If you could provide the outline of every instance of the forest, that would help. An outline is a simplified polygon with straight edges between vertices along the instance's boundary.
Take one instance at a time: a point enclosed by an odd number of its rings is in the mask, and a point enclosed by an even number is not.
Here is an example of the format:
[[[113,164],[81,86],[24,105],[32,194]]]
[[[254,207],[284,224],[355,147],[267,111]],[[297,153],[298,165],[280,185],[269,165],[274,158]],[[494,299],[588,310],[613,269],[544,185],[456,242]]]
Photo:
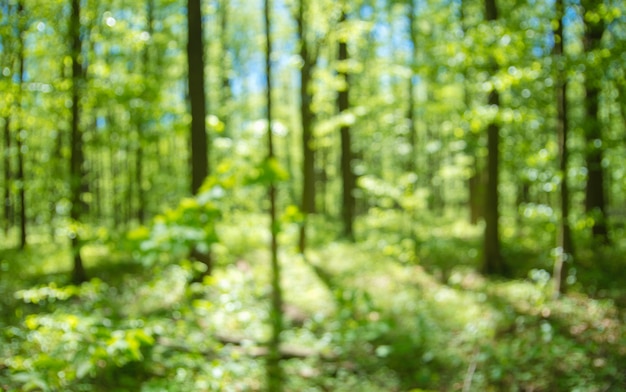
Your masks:
[[[615,0],[0,0],[0,390],[5,391],[493,391],[626,392],[626,2]]]

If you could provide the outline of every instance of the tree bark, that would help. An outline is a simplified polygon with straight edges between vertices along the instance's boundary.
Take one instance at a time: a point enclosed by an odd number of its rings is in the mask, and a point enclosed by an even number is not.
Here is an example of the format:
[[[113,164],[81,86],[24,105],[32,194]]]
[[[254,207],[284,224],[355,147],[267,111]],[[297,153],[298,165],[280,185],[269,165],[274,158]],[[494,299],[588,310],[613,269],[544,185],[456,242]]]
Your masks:
[[[188,64],[188,85],[191,114],[191,169],[192,175],[191,188],[192,194],[196,195],[201,187],[209,172],[208,149],[208,139],[206,129],[206,100],[204,84],[205,79],[204,72],[204,60],[203,55],[204,51],[201,4],[201,0],[188,0],[188,42],[187,46]],[[205,275],[210,275],[212,271],[212,258],[210,252],[201,252],[196,249],[192,249],[191,256],[206,265]]]
[[[121,227],[123,223],[122,211],[123,211],[120,194],[121,190],[118,182],[118,178],[121,177],[122,170],[120,168],[119,160],[116,153],[120,147],[109,142],[109,156],[110,176],[112,184],[113,194],[110,201],[110,207],[112,210],[114,227]],[[107,115],[107,121],[110,125],[114,123],[113,115],[109,112]]]
[[[144,98],[143,107],[141,110],[140,122],[137,126],[137,139],[135,169],[135,180],[137,188],[137,202],[136,217],[139,224],[143,224],[146,218],[146,199],[143,185],[144,181],[144,146],[145,132],[147,125],[147,119],[146,112],[148,108],[152,103],[148,94],[152,95],[152,82],[145,80]],[[154,0],[147,0],[146,9],[147,19],[146,26],[149,37],[152,39],[154,32],[153,26],[154,16]],[[150,44],[146,44],[142,54],[142,58],[144,75],[150,75],[151,67]]]
[[[415,13],[416,9],[415,0],[410,0],[408,9],[409,27],[409,32],[411,43],[412,43],[410,64],[411,70],[407,86],[408,88],[408,99],[407,118],[409,129],[408,140],[411,152],[407,163],[406,170],[413,173],[417,171],[417,122],[415,116],[416,103],[415,96],[415,71],[417,64],[418,49],[416,19]]]
[[[556,128],[559,156],[559,170],[561,174],[560,195],[561,216],[559,222],[559,231],[557,241],[557,245],[560,250],[555,261],[553,276],[555,287],[554,295],[558,296],[566,291],[566,281],[569,269],[574,252],[569,219],[569,212],[570,208],[569,197],[568,166],[569,153],[567,144],[569,127],[568,120],[567,87],[566,64],[565,65],[563,26],[564,9],[563,0],[556,0],[557,27],[554,33],[555,39],[554,54],[557,76],[556,100],[557,116]]]
[[[187,45],[188,65],[188,88],[191,111],[191,170],[192,174],[191,189],[192,193],[196,194],[207,176],[209,171],[208,162],[208,144],[205,120],[206,120],[206,101],[204,83],[204,60],[203,55],[204,51],[201,6],[201,0],[188,0],[188,41]]]
[[[27,242],[26,200],[25,192],[26,182],[24,171],[24,144],[26,132],[23,111],[23,87],[25,72],[24,43],[24,39],[23,35],[25,30],[24,19],[24,7],[22,1],[18,1],[17,6],[17,28],[18,32],[17,36],[18,54],[18,98],[16,102],[16,116],[18,120],[19,129],[16,133],[17,161],[16,183],[18,184],[19,224],[20,224],[19,249],[25,249]]]
[[[5,123],[4,124],[3,135],[5,148],[3,156],[3,170],[4,184],[3,207],[5,221],[3,227],[6,238],[13,222],[13,212],[11,192],[12,175],[11,154],[11,119],[9,114],[4,119]]]
[[[84,84],[84,74],[81,59],[82,41],[80,33],[80,0],[71,0],[70,34],[72,66],[71,111],[71,141],[70,174],[71,203],[70,218],[74,227],[71,231],[71,243],[73,262],[73,281],[78,284],[88,280],[81,256],[82,243],[79,226],[81,222],[83,211],[82,196],[84,177],[83,135],[80,126],[80,100],[82,88]]]
[[[472,157],[472,162],[471,173],[467,183],[468,189],[468,198],[469,222],[474,225],[478,224],[479,220],[484,217],[484,210],[485,200],[484,196],[485,188],[485,179],[484,170],[481,166],[476,151],[479,144],[478,138],[471,132],[467,132],[466,137],[466,152],[468,156]],[[463,90],[465,111],[471,110],[471,98],[468,84],[469,78],[467,67],[463,67]],[[460,4],[460,17],[461,27],[465,37],[469,28],[467,22],[465,10],[466,0],[462,0]]]
[[[472,173],[468,181],[469,195],[469,201],[470,223],[474,225],[478,224],[479,220],[484,217],[485,197],[484,199],[485,183],[482,169],[478,165],[478,160],[474,157],[473,164]]]
[[[495,121],[487,126],[487,178],[485,199],[486,203],[484,212],[485,216],[484,249],[483,271],[487,274],[504,274],[504,266],[500,249],[499,226],[499,195],[498,190],[499,180],[498,176],[499,168],[499,147],[500,131],[499,126]],[[498,17],[497,8],[495,0],[485,0],[486,21],[496,21]],[[499,92],[494,88],[489,95],[488,104],[491,106],[499,106]],[[492,73],[494,76],[497,72],[497,66],[492,58]]]
[[[342,192],[342,210],[343,236],[352,242],[354,238],[353,225],[356,206],[356,202],[354,194],[356,179],[352,168],[354,156],[352,149],[350,125],[343,124],[340,129],[341,141],[341,154]],[[339,43],[338,50],[338,61],[341,66],[339,74],[344,81],[344,85],[338,93],[337,102],[337,108],[340,115],[349,109],[349,75],[344,66],[348,59],[348,51],[346,37],[342,37]],[[345,23],[347,18],[345,12],[342,8],[340,23]]]
[[[10,229],[15,225],[15,216],[12,186],[14,180],[12,143],[13,143],[12,127],[14,126],[13,119],[13,104],[8,104],[7,110],[4,114],[3,142],[4,140],[3,167],[4,190],[3,197],[3,211],[4,221],[3,228],[5,237],[8,237]],[[3,49],[2,56],[3,62],[1,67],[11,69],[11,81],[14,71],[14,59],[13,55],[16,50],[14,48],[15,43],[9,36],[3,42]],[[10,18],[15,11],[15,6],[9,3],[6,8]]]
[[[588,63],[585,75],[585,103],[586,119],[585,134],[587,147],[585,151],[585,158],[587,169],[587,177],[585,207],[587,213],[591,216],[593,221],[592,230],[593,238],[599,242],[605,244],[609,242],[606,218],[606,203],[604,174],[602,166],[604,151],[602,132],[602,124],[599,111],[600,82],[602,75],[597,68],[599,65],[599,61],[596,66]],[[585,30],[583,41],[585,52],[589,54],[600,48],[601,39],[605,29],[603,20],[591,21],[583,16],[585,23]],[[591,1],[582,1],[584,12],[589,12],[595,3]]]
[[[221,76],[221,92],[220,97],[221,101],[220,106],[220,120],[224,125],[224,130],[223,135],[227,137],[231,136],[230,127],[231,106],[230,102],[232,98],[232,90],[230,77],[231,67],[231,62],[229,61],[228,46],[228,29],[229,15],[228,11],[230,2],[229,0],[221,0],[219,9],[220,25],[220,37],[221,51],[225,64],[220,68]]]
[[[310,86],[316,57],[311,55],[306,35],[306,26],[305,11],[307,7],[307,0],[300,0],[298,10],[297,25],[300,44],[300,55],[302,62],[302,66],[300,72],[300,110],[302,134],[302,148],[303,152],[302,175],[302,187],[301,210],[304,215],[304,220],[301,225],[299,246],[300,252],[304,253],[306,246],[306,216],[311,213],[315,213],[316,207],[315,170],[315,152],[313,144],[313,128],[314,116],[311,106],[313,97],[311,93]]]
[[[270,231],[271,237],[270,242],[271,264],[271,299],[270,318],[272,330],[270,339],[268,343],[268,353],[266,366],[267,376],[267,391],[272,392],[279,392],[283,390],[284,375],[281,365],[281,355],[280,351],[281,339],[281,334],[283,330],[283,298],[281,282],[281,270],[278,258],[278,244],[277,239],[278,235],[277,204],[276,186],[273,180],[269,184],[268,195],[270,203]],[[270,28],[270,22],[271,0],[264,0],[264,13],[266,48],[265,59],[266,94],[267,143],[268,149],[267,159],[271,162],[275,157],[272,130],[273,109],[272,92],[272,66],[271,62],[272,48],[272,42]]]

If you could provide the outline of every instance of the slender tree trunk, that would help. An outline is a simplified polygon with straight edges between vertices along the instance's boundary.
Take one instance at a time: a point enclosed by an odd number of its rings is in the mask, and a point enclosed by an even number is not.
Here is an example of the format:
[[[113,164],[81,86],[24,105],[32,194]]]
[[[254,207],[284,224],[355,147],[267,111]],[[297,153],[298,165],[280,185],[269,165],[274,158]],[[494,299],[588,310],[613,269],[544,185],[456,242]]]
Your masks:
[[[111,185],[110,185],[112,192],[110,199],[110,208],[112,208],[113,222],[113,226],[117,228],[121,226],[123,221],[121,204],[120,199],[121,190],[119,184],[119,178],[120,174],[119,161],[116,153],[120,147],[109,142],[109,161]],[[112,116],[107,116],[108,118],[107,123],[113,124]]]
[[[407,112],[406,116],[408,124],[408,141],[410,148],[410,152],[404,169],[410,173],[416,173],[419,171],[418,166],[418,133],[417,120],[415,114],[417,107],[415,96],[416,81],[415,76],[417,71],[418,59],[418,42],[416,10],[416,0],[410,0],[408,4],[409,36],[411,43],[411,53],[409,62],[410,70],[407,86],[408,102]],[[407,226],[409,238],[414,241],[415,247],[418,242],[417,224],[418,218],[418,210],[414,207],[409,207],[407,216],[408,220]],[[414,181],[410,185],[409,192],[414,193],[418,186],[417,175]]]
[[[204,84],[204,54],[201,0],[188,0],[188,43],[187,47],[188,63],[188,84],[191,113],[191,165],[192,177],[191,188],[193,195],[197,194],[209,172],[208,159],[208,141],[206,129],[206,100]],[[205,275],[210,275],[212,271],[212,260],[210,252],[205,253],[192,248],[191,256],[206,265]]]
[[[20,131],[17,135],[17,140],[16,145],[18,150],[17,157],[17,165],[16,182],[19,184],[18,189],[19,217],[20,230],[19,245],[19,249],[25,249],[27,244],[27,232],[26,195],[25,191],[26,187],[26,180],[24,170],[24,141]]]
[[[221,76],[221,92],[220,96],[221,100],[220,107],[220,119],[224,125],[224,136],[227,137],[231,136],[230,127],[230,117],[232,94],[230,74],[231,70],[231,66],[230,57],[228,51],[228,44],[229,40],[228,33],[229,9],[230,0],[222,0],[220,3],[219,13],[220,19],[220,37],[221,51],[225,64],[220,68]]]
[[[61,197],[59,188],[57,185],[57,181],[51,178],[50,180],[49,193],[51,195],[49,203],[49,228],[48,228],[51,241],[56,242],[56,230],[55,219],[57,215],[56,207],[58,202]],[[64,133],[60,129],[56,131],[53,152],[53,156],[60,158],[51,161],[52,169],[54,173],[63,173],[63,177],[67,174],[63,169],[63,163],[61,158],[64,158],[63,140]]]
[[[487,173],[485,217],[484,250],[483,271],[488,274],[502,274],[504,271],[504,266],[500,250],[499,225],[499,198],[498,189],[499,181],[498,177],[499,167],[499,148],[500,130],[498,125],[493,121],[487,128]],[[495,0],[485,0],[486,21],[496,21],[498,17],[496,2]],[[499,106],[499,93],[494,88],[489,95],[488,104],[491,106]],[[494,59],[492,61],[493,65],[492,74],[496,74],[497,70]]]
[[[499,126],[493,123],[488,126],[487,133],[487,146],[488,150],[487,165],[487,176],[485,215],[484,261],[484,272],[490,274],[503,274],[503,265],[500,252],[499,227],[499,205],[498,182],[499,152]],[[499,101],[498,98],[498,93],[494,91],[490,95],[489,101],[490,105],[497,105]]]
[[[317,161],[316,180],[319,184],[317,191],[317,198],[319,203],[317,211],[323,214],[328,215],[327,200],[328,177],[327,168],[327,156],[330,154],[326,148],[322,148],[318,150]]]
[[[99,222],[107,222],[108,215],[102,210],[103,191],[102,180],[104,173],[103,154],[93,154],[96,155],[92,161],[91,171],[95,180],[92,185],[93,198],[92,209],[94,215]],[[93,140],[94,145],[102,145],[98,136],[95,136]],[[94,130],[96,126],[94,123]]]
[[[12,128],[14,125],[13,118],[14,112],[13,107],[14,103],[8,103],[8,110],[4,116],[4,120],[3,137],[5,150],[3,156],[3,172],[4,186],[3,203],[4,221],[3,228],[5,237],[8,237],[10,229],[14,226],[15,222],[14,205],[12,188],[14,179],[12,143],[13,143]],[[3,62],[2,67],[11,70],[11,78],[13,77],[14,67],[14,59],[12,55],[16,50],[12,47],[16,44],[9,36],[3,41],[4,49],[2,53]],[[13,5],[10,2],[6,7],[9,19],[16,12]]]
[[[124,219],[125,227],[129,227],[135,214],[134,203],[134,198],[136,185],[136,174],[133,170],[137,164],[133,165],[132,159],[135,148],[132,139],[126,142],[126,156],[128,157],[124,162],[124,172],[126,175],[126,181],[127,185],[125,194],[126,198],[125,207],[126,205]]]
[[[589,63],[585,76],[585,103],[586,119],[585,134],[587,145],[585,152],[585,157],[587,169],[586,200],[585,204],[586,212],[593,218],[592,234],[595,240],[605,244],[609,242],[606,220],[606,204],[604,172],[602,166],[604,151],[602,132],[602,123],[600,117],[599,106],[600,86],[602,75],[597,69],[593,69],[593,65]],[[584,48],[587,53],[591,52],[599,48],[604,30],[604,22],[600,19],[592,22],[584,18],[585,22],[585,31],[583,39]],[[587,0],[582,2],[585,13],[591,11],[595,2]]]
[[[568,130],[567,79],[565,65],[563,26],[564,9],[563,0],[556,0],[556,11],[558,24],[555,32],[554,63],[557,67],[557,83],[556,96],[557,118],[556,128],[559,151],[559,170],[561,174],[560,195],[561,216],[560,218],[557,245],[560,249],[555,262],[554,271],[555,297],[566,291],[566,280],[569,268],[574,252],[569,219],[569,206],[568,158],[569,154],[567,145],[568,137]]]
[[[81,256],[82,243],[78,226],[81,222],[83,210],[82,195],[84,176],[84,162],[82,132],[80,128],[80,96],[84,81],[83,66],[80,59],[82,44],[80,32],[80,0],[71,0],[70,34],[71,44],[72,71],[71,106],[71,141],[70,174],[71,203],[70,218],[74,226],[71,236],[71,242],[73,261],[73,281],[78,284],[87,280],[86,274]]]
[[[297,22],[300,45],[300,56],[303,62],[300,72],[300,109],[302,133],[302,148],[303,152],[302,175],[302,187],[301,210],[304,215],[304,220],[301,226],[299,247],[301,252],[304,253],[306,245],[306,216],[311,213],[315,213],[316,200],[315,177],[315,152],[313,144],[313,127],[314,115],[311,108],[312,96],[310,89],[310,84],[314,67],[315,58],[311,55],[306,35],[306,26],[305,11],[307,7],[306,0],[300,0],[299,4]]]
[[[3,208],[5,221],[3,226],[5,237],[8,236],[8,233],[13,221],[13,213],[11,191],[12,178],[11,151],[11,119],[9,114],[4,119],[5,122],[3,132],[4,142],[5,148],[3,156],[3,169],[4,185]]]
[[[282,311],[283,301],[281,282],[281,270],[278,258],[278,233],[276,185],[272,180],[269,185],[268,194],[270,205],[270,229],[271,237],[270,242],[271,264],[271,302],[270,317],[272,330],[270,340],[268,344],[268,355],[266,367],[267,373],[267,391],[272,392],[278,392],[283,390],[283,384],[284,376],[280,362],[280,354],[281,334],[283,330],[283,315]],[[268,154],[267,159],[270,161],[275,159],[272,129],[273,110],[272,101],[272,66],[271,62],[272,46],[270,23],[271,0],[264,0],[264,15],[266,44],[265,63],[266,88],[267,136]]]
[[[140,124],[137,130],[138,134],[138,138],[136,150],[135,163],[135,181],[137,189],[137,200],[136,217],[139,224],[143,224],[145,220],[145,195],[143,187],[144,177],[144,163],[143,134],[143,130],[144,124]]]
[[[16,133],[17,161],[16,183],[18,184],[18,190],[19,218],[20,230],[19,245],[20,249],[25,249],[27,242],[26,202],[25,190],[26,182],[24,171],[24,144],[26,132],[23,111],[23,86],[25,73],[24,42],[23,34],[25,29],[24,22],[24,7],[22,1],[18,1],[17,6],[17,19],[18,71],[18,98],[16,102],[16,116],[18,120],[19,129]]]
[[[417,23],[415,13],[416,11],[415,0],[410,0],[408,9],[409,25],[409,34],[412,45],[410,62],[411,70],[407,86],[408,90],[408,99],[407,118],[409,129],[408,141],[411,149],[406,169],[410,172],[417,172],[417,122],[415,116],[416,103],[415,96],[415,70],[417,65],[418,49],[417,31],[416,24]]]
[[[137,127],[137,141],[135,163],[136,163],[135,172],[135,180],[137,188],[137,204],[136,217],[140,225],[144,223],[146,216],[146,199],[143,185],[144,181],[144,148],[145,130],[147,126],[147,121],[146,114],[148,106],[152,104],[151,100],[148,94],[152,95],[151,82],[146,81],[147,91],[144,91],[144,103],[141,112],[140,122]],[[154,11],[154,0],[147,0],[146,9],[147,19],[146,24],[148,35],[152,38],[154,33],[153,29]],[[151,70],[150,45],[147,43],[142,55],[144,75],[149,75]]]
[[[468,181],[469,197],[470,223],[476,225],[483,216],[484,218],[484,210],[485,200],[484,196],[485,186],[483,171],[478,164],[478,159],[474,156],[473,161],[472,173]]]
[[[191,111],[191,168],[192,174],[191,189],[192,193],[196,194],[207,176],[209,171],[208,162],[208,147],[206,127],[206,103],[204,83],[204,60],[203,55],[204,51],[201,6],[201,0],[188,0],[188,39],[187,50],[189,71],[188,76],[188,86]]]
[[[353,224],[354,220],[356,206],[356,202],[354,194],[355,186],[355,176],[352,168],[354,156],[352,149],[351,134],[350,126],[343,124],[340,129],[341,141],[341,154],[342,192],[342,211],[343,233],[344,237],[352,241],[354,240]],[[346,112],[349,108],[349,76],[344,66],[348,59],[348,49],[346,40],[340,40],[338,48],[338,61],[342,66],[339,75],[344,81],[344,85],[338,93],[337,104],[339,114]],[[341,15],[340,23],[345,23],[347,18],[344,8]]]
[[[468,196],[469,218],[470,223],[474,225],[478,224],[479,220],[484,217],[484,209],[485,201],[484,194],[485,190],[484,171],[480,164],[477,154],[477,147],[479,143],[478,139],[473,133],[468,132],[466,138],[466,152],[468,156],[472,157],[472,161],[471,173],[467,183],[468,187]],[[466,66],[463,69],[463,84],[464,102],[465,110],[468,111],[471,109],[471,98],[468,84],[469,78]],[[466,0],[462,0],[460,4],[460,13],[461,27],[465,36],[467,34],[469,27],[467,24],[465,10]]]

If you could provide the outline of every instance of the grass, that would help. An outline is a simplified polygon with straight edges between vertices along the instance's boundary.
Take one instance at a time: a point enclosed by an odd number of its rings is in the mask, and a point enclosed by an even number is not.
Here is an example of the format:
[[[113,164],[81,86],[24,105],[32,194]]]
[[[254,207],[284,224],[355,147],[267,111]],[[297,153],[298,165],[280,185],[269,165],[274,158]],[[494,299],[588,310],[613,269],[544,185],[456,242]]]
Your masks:
[[[304,258],[288,245],[296,243],[297,225],[283,226],[281,259],[288,329],[282,334],[287,348],[299,354],[283,362],[287,374],[286,389],[292,391],[416,391],[420,390],[457,391],[617,391],[626,388],[626,344],[623,307],[624,290],[615,284],[600,295],[588,296],[583,290],[589,281],[601,285],[607,278],[582,268],[572,294],[552,301],[548,273],[541,269],[541,252],[505,238],[506,254],[518,263],[515,279],[489,279],[477,273],[480,229],[454,221],[432,228],[412,228],[412,237],[397,235],[408,226],[385,211],[360,222],[360,239],[356,244],[334,241],[316,223],[310,249]],[[43,241],[24,252],[2,250],[3,333],[0,340],[0,384],[7,390],[91,390],[246,391],[263,390],[264,362],[257,354],[268,337],[269,258],[265,248],[264,220],[242,215],[222,223],[221,242],[216,248],[218,266],[213,277],[193,284],[194,264],[186,261],[147,266],[101,245],[86,247],[84,255],[90,275],[99,278],[79,288],[66,288],[69,274],[68,254],[64,247]],[[42,297],[38,303],[24,303],[25,293]],[[602,260],[614,260],[618,253],[608,250]]]

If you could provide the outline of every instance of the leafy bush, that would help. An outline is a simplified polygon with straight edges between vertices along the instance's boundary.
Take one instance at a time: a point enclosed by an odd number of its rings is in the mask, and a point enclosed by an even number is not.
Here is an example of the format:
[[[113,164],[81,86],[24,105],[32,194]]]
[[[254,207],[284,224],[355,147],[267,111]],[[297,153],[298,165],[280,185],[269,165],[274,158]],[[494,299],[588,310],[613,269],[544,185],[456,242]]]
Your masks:
[[[164,213],[155,217],[150,227],[143,226],[132,231],[127,236],[130,241],[129,248],[144,264],[151,265],[165,261],[180,260],[186,258],[193,249],[205,254],[209,252],[211,245],[218,242],[218,237],[216,229],[216,224],[222,214],[215,201],[223,197],[225,190],[210,178],[201,189],[200,193],[196,196],[182,199],[176,208],[168,210]]]
[[[20,386],[21,390],[60,390],[97,378],[114,379],[121,369],[134,363],[142,363],[146,355],[155,342],[154,332],[147,328],[142,328],[144,322],[139,319],[123,319],[109,318],[104,314],[108,308],[105,304],[109,286],[96,279],[79,287],[75,286],[57,287],[53,284],[32,289],[19,291],[16,296],[26,303],[39,305],[40,312],[26,315],[20,328],[10,328],[5,331],[5,337],[17,343],[12,345],[4,364],[9,369],[11,381]],[[61,308],[59,302],[70,302]]]

